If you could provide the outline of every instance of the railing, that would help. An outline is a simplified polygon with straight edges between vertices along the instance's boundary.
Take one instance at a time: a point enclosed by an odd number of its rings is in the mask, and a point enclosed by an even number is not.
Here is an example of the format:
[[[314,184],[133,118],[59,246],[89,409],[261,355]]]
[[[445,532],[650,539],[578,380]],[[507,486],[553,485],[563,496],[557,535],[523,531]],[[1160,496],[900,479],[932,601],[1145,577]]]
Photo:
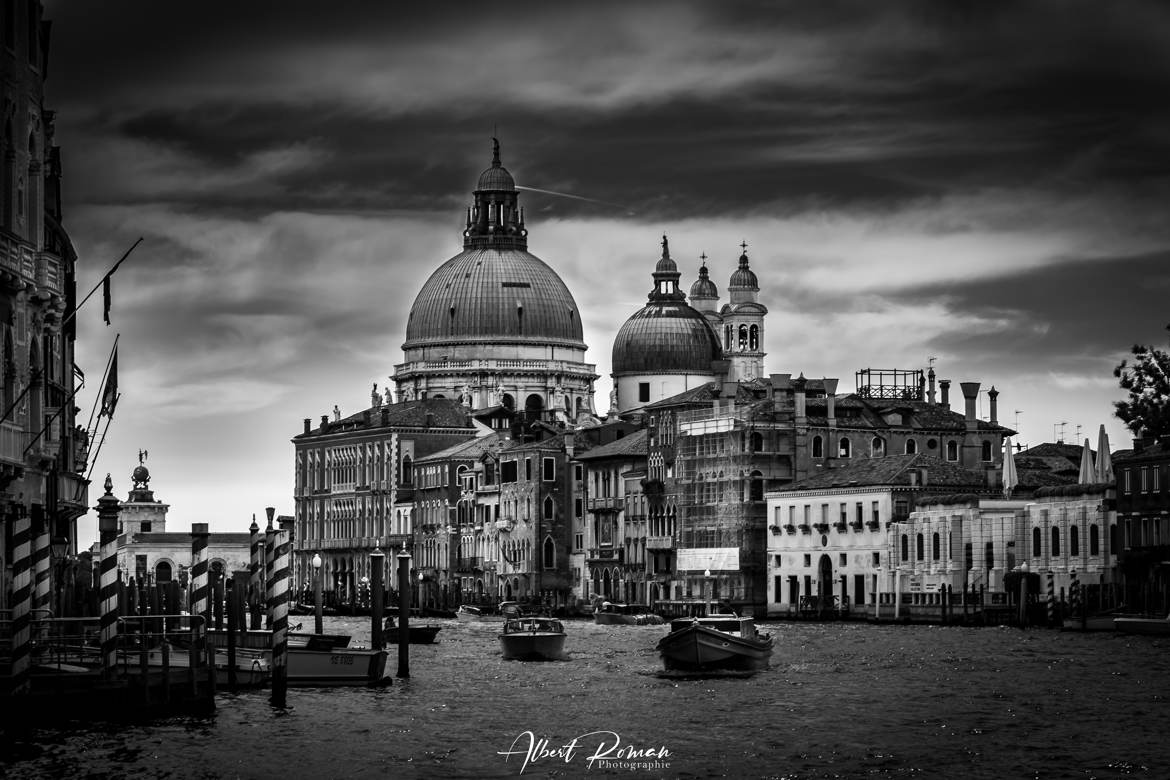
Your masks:
[[[648,536],[646,539],[646,549],[651,550],[672,550],[676,546],[672,536]]]
[[[28,435],[20,425],[10,422],[2,422],[0,426],[0,460],[23,465],[24,461],[24,450],[27,443]]]
[[[624,558],[624,550],[620,548],[591,548],[587,555],[587,560],[595,562],[611,562],[622,563]]]
[[[619,497],[611,497],[588,498],[587,503],[587,511],[612,510],[620,510],[623,506],[623,499]]]

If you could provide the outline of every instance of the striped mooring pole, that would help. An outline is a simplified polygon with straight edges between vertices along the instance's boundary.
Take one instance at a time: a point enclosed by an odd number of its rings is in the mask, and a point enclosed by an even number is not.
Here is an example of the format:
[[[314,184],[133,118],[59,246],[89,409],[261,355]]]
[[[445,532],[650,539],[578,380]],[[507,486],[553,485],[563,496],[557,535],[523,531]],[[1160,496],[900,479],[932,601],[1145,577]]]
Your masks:
[[[16,506],[13,528],[12,634],[11,665],[12,690],[13,694],[27,694],[30,690],[31,615],[32,597],[32,552],[31,523],[24,506]]]
[[[1070,610],[1071,617],[1075,620],[1081,613],[1082,594],[1077,572],[1074,570],[1070,572],[1071,581],[1069,590]]]
[[[267,527],[265,532],[264,577],[266,612],[266,628],[270,630],[273,628],[273,617],[272,602],[276,539],[276,530],[273,525],[274,510],[268,513]]]
[[[272,690],[271,702],[275,706],[285,707],[287,680],[287,642],[289,594],[288,590],[291,555],[291,532],[286,530],[275,531],[275,549],[274,574],[270,590],[271,596],[270,608],[273,617],[272,628],[272,668],[271,672]]]
[[[33,617],[44,619],[52,614],[50,579],[50,534],[43,507],[34,504],[32,511],[33,562],[34,580]],[[42,622],[40,632],[42,640],[48,629],[48,622]]]
[[[108,473],[104,485],[106,493],[98,499],[98,514],[100,553],[99,587],[100,591],[100,637],[103,674],[108,677],[115,676],[117,664],[117,645],[119,609],[117,559],[118,518],[121,504],[112,494],[112,480]]]
[[[1053,584],[1054,575],[1050,570],[1048,573],[1048,626],[1051,627],[1057,625],[1057,593]]]
[[[249,581],[250,591],[249,596],[250,630],[261,630],[261,602],[263,590],[263,545],[255,515],[254,513],[250,529],[250,550]]]
[[[209,527],[207,523],[193,523],[191,527],[192,562],[191,569],[192,594],[190,611],[193,618],[198,615],[204,618],[204,631],[199,633],[197,641],[197,658],[202,659],[202,637],[206,637],[206,629],[210,627],[210,602],[208,576],[208,547]]]

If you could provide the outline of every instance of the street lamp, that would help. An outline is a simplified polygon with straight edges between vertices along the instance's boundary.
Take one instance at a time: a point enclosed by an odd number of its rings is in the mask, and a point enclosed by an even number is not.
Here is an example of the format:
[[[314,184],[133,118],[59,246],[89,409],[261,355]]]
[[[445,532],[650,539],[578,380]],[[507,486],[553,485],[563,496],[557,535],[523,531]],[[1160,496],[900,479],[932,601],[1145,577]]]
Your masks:
[[[419,571],[418,575],[419,585],[419,605],[420,609],[424,606],[425,594],[425,585],[424,587],[425,576],[423,572]]]
[[[315,634],[323,634],[322,599],[322,589],[321,574],[322,560],[317,552],[315,553],[311,563],[313,568],[314,607],[315,623]]]
[[[708,567],[704,572],[704,577],[706,581],[708,594],[706,612],[708,616],[712,613],[713,589],[713,579],[711,571]]]

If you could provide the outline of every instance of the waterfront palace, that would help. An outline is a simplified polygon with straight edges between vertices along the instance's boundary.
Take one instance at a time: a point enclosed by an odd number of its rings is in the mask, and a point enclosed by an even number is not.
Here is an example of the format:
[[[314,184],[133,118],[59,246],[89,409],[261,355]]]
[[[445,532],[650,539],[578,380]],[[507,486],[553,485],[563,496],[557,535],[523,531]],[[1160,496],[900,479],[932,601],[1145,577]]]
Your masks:
[[[853,391],[841,392],[839,380],[765,371],[763,345],[768,311],[744,243],[731,267],[724,304],[705,257],[687,294],[665,235],[657,259],[648,262],[648,301],[622,324],[612,344],[613,391],[604,411],[594,405],[595,367],[586,362],[580,312],[572,294],[551,265],[530,252],[528,228],[513,177],[503,165],[496,141],[490,165],[480,174],[466,218],[462,251],[439,265],[415,298],[391,388],[371,391],[369,408],[306,419],[294,442],[296,569],[302,573],[319,554],[327,600],[343,603],[356,597],[374,551],[411,553],[412,598],[437,608],[518,598],[567,607],[598,599],[642,602],[670,613],[715,600],[759,616],[795,613],[809,603],[873,610],[896,600],[929,606],[946,587],[1002,595],[1007,574],[1024,563],[1056,575],[1058,587],[1116,582],[1120,551],[1112,473],[1098,481],[1079,479],[1066,459],[1017,454],[1028,467],[1004,490],[1004,439],[1015,433],[997,420],[998,390],[964,380],[954,409],[950,382],[929,369],[857,370]],[[396,584],[397,555],[387,554],[386,582]],[[987,417],[976,414],[981,392],[987,402]]]

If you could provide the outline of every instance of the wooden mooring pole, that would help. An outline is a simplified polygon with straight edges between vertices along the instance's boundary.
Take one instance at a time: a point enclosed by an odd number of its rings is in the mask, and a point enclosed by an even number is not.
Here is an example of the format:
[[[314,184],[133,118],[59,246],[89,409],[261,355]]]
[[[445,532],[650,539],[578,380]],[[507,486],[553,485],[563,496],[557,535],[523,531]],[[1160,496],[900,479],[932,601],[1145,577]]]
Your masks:
[[[398,571],[398,609],[399,613],[398,624],[398,664],[397,677],[402,678],[409,678],[409,628],[410,606],[411,580],[410,572],[411,556],[407,553],[404,545],[397,557]]]
[[[374,551],[370,556],[371,602],[371,627],[372,647],[376,650],[383,650],[385,646],[382,629],[384,606],[384,575],[385,555],[376,547]]]

